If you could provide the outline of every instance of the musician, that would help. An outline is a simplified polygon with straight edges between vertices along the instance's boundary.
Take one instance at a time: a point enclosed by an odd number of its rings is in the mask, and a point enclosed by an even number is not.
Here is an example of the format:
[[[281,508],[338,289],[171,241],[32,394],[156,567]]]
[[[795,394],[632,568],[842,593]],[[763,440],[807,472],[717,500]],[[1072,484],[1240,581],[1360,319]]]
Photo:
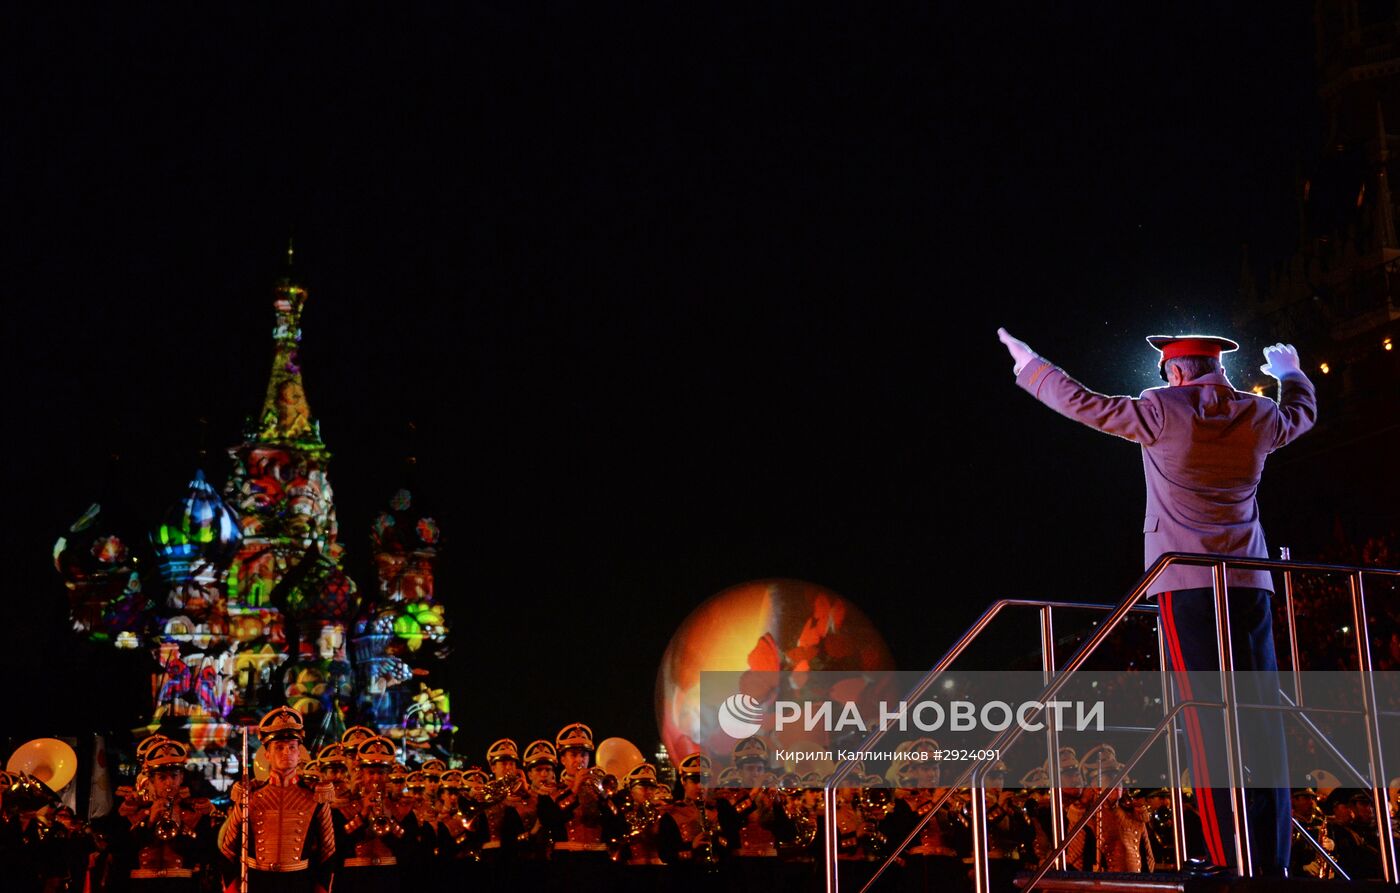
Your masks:
[[[558,792],[556,770],[556,754],[552,744],[544,740],[536,740],[527,745],[523,755],[525,770],[525,785],[513,793],[507,803],[515,809],[520,818],[524,830],[518,855],[522,860],[541,861],[548,859],[555,834],[562,831],[563,820],[552,796]]]
[[[659,823],[663,813],[665,798],[660,795],[662,788],[658,780],[655,765],[643,763],[630,770],[623,780],[624,802],[620,810],[621,828],[617,837],[618,848],[614,855],[615,860],[634,867],[663,865],[659,849]],[[631,875],[629,886],[641,886],[645,880],[660,881],[649,871]]]
[[[1067,834],[1087,813],[1089,804],[1084,786],[1084,778],[1077,753],[1073,747],[1064,746],[1059,749],[1061,792],[1061,806],[1063,829]],[[1066,864],[1071,871],[1088,871],[1095,865],[1097,857],[1097,840],[1092,822],[1071,837],[1069,845],[1065,852]],[[1053,819],[1048,799],[1037,810],[1037,821],[1048,830]]]
[[[369,740],[378,737],[377,733],[371,728],[361,725],[357,725],[349,728],[342,734],[339,742],[341,746],[352,773],[358,768],[358,753],[360,745]]]
[[[553,745],[548,741],[540,739],[530,743],[523,754],[528,784],[535,793],[547,795],[552,797],[558,786],[558,767],[557,754]]]
[[[1138,872],[1155,870],[1155,858],[1147,841],[1150,811],[1145,800],[1128,795],[1122,787],[1123,778],[1116,784],[1093,822],[1098,843],[1099,869],[1112,872]],[[1103,745],[1098,750],[1098,760],[1088,755],[1081,765],[1081,770],[1092,786],[1087,789],[1089,801],[1096,800],[1104,787],[1118,779],[1124,767],[1111,746]]]
[[[322,765],[317,758],[298,765],[297,774],[300,782],[315,789],[322,783]]]
[[[30,855],[23,845],[19,810],[14,798],[9,793],[16,780],[9,772],[0,769],[0,865],[11,866],[11,875],[28,879],[30,872],[26,863]]]
[[[603,822],[608,806],[596,775],[589,772],[594,749],[592,729],[581,723],[573,723],[560,730],[556,737],[555,747],[563,772],[561,790],[556,802],[564,819],[564,836],[555,842],[555,857],[567,854],[566,858],[573,858],[582,854],[595,861],[606,859],[607,849],[603,839]]]
[[[1337,844],[1335,858],[1352,879],[1377,879],[1381,877],[1381,865],[1373,806],[1368,791],[1339,788],[1328,797],[1332,802],[1332,817],[1329,823]]]
[[[708,794],[707,787],[711,778],[711,760],[702,753],[696,752],[683,757],[678,765],[682,798],[663,814],[658,825],[658,854],[667,863],[700,871],[713,871],[731,854],[739,839],[739,819],[728,800]]]
[[[211,819],[212,807],[207,799],[195,800],[181,795],[188,750],[182,743],[166,739],[145,750],[141,768],[148,780],[148,801],[143,809],[130,816],[130,850],[133,856],[128,874],[132,890],[153,893],[177,893],[198,890],[197,875],[202,852],[213,832]]]
[[[336,743],[322,746],[315,761],[320,768],[320,783],[330,787],[332,804],[338,806],[349,794],[351,790],[350,761],[344,745]]]
[[[971,842],[968,826],[960,820],[961,798],[951,797],[923,825],[914,841],[904,854],[905,869],[901,877],[901,888],[913,890],[961,890],[968,887],[968,874],[957,845]],[[941,786],[941,763],[933,756],[941,747],[932,738],[918,738],[902,748],[912,756],[893,765],[897,787],[895,804],[884,831],[896,845],[931,811],[947,789]]]
[[[1326,815],[1320,810],[1318,794],[1312,787],[1294,790],[1292,798],[1292,815],[1331,856],[1337,846],[1329,833]],[[1334,877],[1335,873],[1325,859],[1312,844],[1305,841],[1300,832],[1295,829],[1291,852],[1290,877],[1327,879]]]
[[[480,835],[474,836],[468,833],[473,819],[478,818],[477,811],[469,806],[466,796],[467,774],[463,770],[448,769],[439,774],[434,798],[429,801],[424,787],[420,805],[415,811],[426,834],[420,833],[420,838],[429,844],[430,851],[440,861],[467,859],[479,861]],[[422,770],[409,774],[409,783],[411,791],[420,784],[426,785]],[[473,784],[485,782],[485,773],[478,769],[472,769]]]
[[[340,856],[340,866],[335,875],[335,893],[398,893],[402,885],[399,853],[411,831],[415,830],[411,811],[400,821],[393,815],[386,782],[394,762],[395,747],[387,738],[375,737],[354,741],[357,769],[355,787],[335,809],[336,849]]]
[[[737,857],[749,859],[777,858],[776,844],[781,826],[785,824],[785,817],[771,786],[775,780],[769,766],[769,751],[765,741],[757,737],[749,737],[737,743],[733,752],[733,762],[738,772],[740,787],[748,792],[739,796],[734,808],[741,821]]]
[[[149,782],[144,770],[139,770],[132,786],[119,786],[114,793],[120,801],[117,806],[117,811],[120,816],[129,820],[145,809],[149,802],[146,796]],[[135,754],[138,768],[143,765],[145,756],[150,749],[164,742],[172,740],[168,736],[157,733],[149,736],[137,744]]]
[[[520,843],[525,830],[523,821],[516,807],[520,801],[511,797],[525,781],[519,773],[519,759],[518,746],[512,738],[502,738],[490,745],[487,752],[487,761],[495,784],[488,788],[486,800],[481,806],[485,819],[486,840],[482,844],[483,857],[489,861],[499,863],[513,858],[515,849]]]
[[[299,711],[283,705],[268,712],[259,723],[257,735],[268,752],[270,774],[265,783],[246,779],[235,784],[230,791],[232,806],[218,837],[220,850],[236,872],[241,859],[247,860],[249,893],[329,893],[334,866],[335,838],[330,806],[323,801],[332,793],[324,782],[318,791],[300,784],[295,770],[303,757],[304,723]],[[248,820],[251,842],[243,839],[245,810]]]

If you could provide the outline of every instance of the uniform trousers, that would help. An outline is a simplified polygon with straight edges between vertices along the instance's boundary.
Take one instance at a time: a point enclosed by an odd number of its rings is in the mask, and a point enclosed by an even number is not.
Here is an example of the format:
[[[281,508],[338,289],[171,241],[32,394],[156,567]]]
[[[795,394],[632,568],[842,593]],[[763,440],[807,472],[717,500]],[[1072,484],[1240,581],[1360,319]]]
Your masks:
[[[1244,749],[1248,837],[1255,874],[1278,875],[1289,862],[1291,832],[1286,743],[1281,712],[1239,708],[1239,731]],[[1218,672],[1220,668],[1214,590],[1208,587],[1159,593],[1158,603],[1177,700],[1222,701]],[[1234,865],[1233,806],[1228,782],[1223,711],[1217,708],[1185,708],[1179,718],[1187,733],[1186,761],[1190,768],[1209,859],[1218,866]],[[1228,588],[1233,661],[1238,704],[1280,705],[1270,594],[1265,590],[1243,587]]]

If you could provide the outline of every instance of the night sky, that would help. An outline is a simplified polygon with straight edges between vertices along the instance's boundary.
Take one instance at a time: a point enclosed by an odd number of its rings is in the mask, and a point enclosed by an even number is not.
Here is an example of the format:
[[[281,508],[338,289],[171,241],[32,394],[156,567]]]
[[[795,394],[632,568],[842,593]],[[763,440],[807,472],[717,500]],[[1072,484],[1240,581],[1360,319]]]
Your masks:
[[[400,484],[404,456],[418,456],[417,490],[445,531],[437,591],[453,623],[450,685],[461,750],[476,752],[505,734],[525,743],[575,720],[651,745],[655,670],[673,628],[707,595],[752,578],[786,576],[818,582],[856,601],[885,633],[901,669],[925,669],[994,597],[1037,595],[1116,600],[1140,572],[1141,469],[1137,449],[1058,419],[1015,388],[994,328],[1001,324],[1100,390],[1135,393],[1158,382],[1147,333],[1229,328],[1244,242],[1258,271],[1289,250],[1296,228],[1294,178],[1318,140],[1310,3],[1014,4],[1007,9],[768,6],[721,14],[663,4],[607,9],[594,4],[446,4],[353,17],[330,3],[153,12],[75,8],[5,28],[4,238],[7,333],[6,533],[11,571],[0,670],[8,681],[0,739],[132,727],[150,711],[142,666],[68,634],[63,588],[49,561],[53,540],[100,494],[143,527],[179,496],[198,462],[201,417],[208,419],[206,472],[221,484],[245,417],[259,410],[271,358],[271,287],[289,235],[309,294],[302,359],[309,401],[327,442],[348,567],[369,590],[368,522]],[[1255,382],[1259,343],[1228,367],[1238,385]],[[1270,518],[1267,476],[1264,520],[1273,542],[1307,533]],[[1070,567],[1065,550],[1084,550],[1096,563]]]

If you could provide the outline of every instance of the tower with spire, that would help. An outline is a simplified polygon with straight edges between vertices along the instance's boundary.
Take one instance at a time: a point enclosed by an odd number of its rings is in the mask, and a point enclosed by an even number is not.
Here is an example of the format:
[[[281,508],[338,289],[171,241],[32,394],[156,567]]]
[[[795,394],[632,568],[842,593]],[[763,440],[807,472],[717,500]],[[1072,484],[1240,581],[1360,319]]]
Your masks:
[[[445,655],[446,622],[434,595],[434,566],[438,543],[437,522],[410,496],[411,477],[376,521],[371,539],[380,581],[373,595],[362,606],[359,588],[346,571],[327,468],[331,457],[307,400],[299,354],[307,291],[293,271],[291,246],[273,290],[273,361],[259,415],[249,419],[241,442],[228,449],[233,468],[221,495],[197,468],[187,488],[149,531],[154,569],[138,563],[131,532],[117,522],[106,495],[84,512],[54,544],[54,561],[68,592],[74,630],[93,640],[149,650],[154,658],[151,723],[137,734],[158,730],[189,739],[195,764],[220,791],[229,786],[235,729],[275,706],[288,704],[303,713],[312,748],[339,738],[349,717],[402,741],[408,754],[442,754],[440,733],[451,729],[447,695],[429,666]]]
[[[333,495],[327,472],[330,456],[308,404],[300,365],[301,319],[308,293],[293,272],[290,246],[286,268],[274,287],[273,361],[260,413],[247,427],[244,441],[228,450],[234,466],[225,493],[239,514],[242,542],[228,577],[227,594],[231,622],[238,630],[256,634],[240,643],[249,654],[244,666],[250,678],[241,693],[242,705],[253,713],[285,700],[303,712],[314,737],[331,737],[342,723],[343,700],[349,700],[350,670],[346,652],[346,626],[357,607],[358,587],[343,569]]]
[[[376,592],[366,600],[355,622],[352,640],[359,697],[357,709],[363,720],[381,726],[400,721],[406,747],[426,749],[436,735],[452,729],[449,699],[444,689],[434,686],[432,665],[447,657],[448,625],[445,610],[435,597],[435,569],[442,535],[435,514],[417,494],[415,456],[406,460],[400,486],[373,520],[370,539],[377,579]]]

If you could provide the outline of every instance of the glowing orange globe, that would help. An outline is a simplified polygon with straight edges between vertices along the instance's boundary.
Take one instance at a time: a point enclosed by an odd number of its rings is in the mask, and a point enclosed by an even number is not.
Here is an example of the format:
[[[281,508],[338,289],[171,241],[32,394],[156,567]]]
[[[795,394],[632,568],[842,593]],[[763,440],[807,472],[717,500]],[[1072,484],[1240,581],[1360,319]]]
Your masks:
[[[873,671],[894,669],[894,660],[884,640],[866,615],[848,600],[816,584],[796,580],[776,579],[747,582],[727,589],[707,599],[684,620],[670,640],[657,674],[656,705],[660,736],[674,760],[706,747],[712,752],[726,752],[732,741],[724,737],[712,716],[702,715],[700,689],[702,671]]]

